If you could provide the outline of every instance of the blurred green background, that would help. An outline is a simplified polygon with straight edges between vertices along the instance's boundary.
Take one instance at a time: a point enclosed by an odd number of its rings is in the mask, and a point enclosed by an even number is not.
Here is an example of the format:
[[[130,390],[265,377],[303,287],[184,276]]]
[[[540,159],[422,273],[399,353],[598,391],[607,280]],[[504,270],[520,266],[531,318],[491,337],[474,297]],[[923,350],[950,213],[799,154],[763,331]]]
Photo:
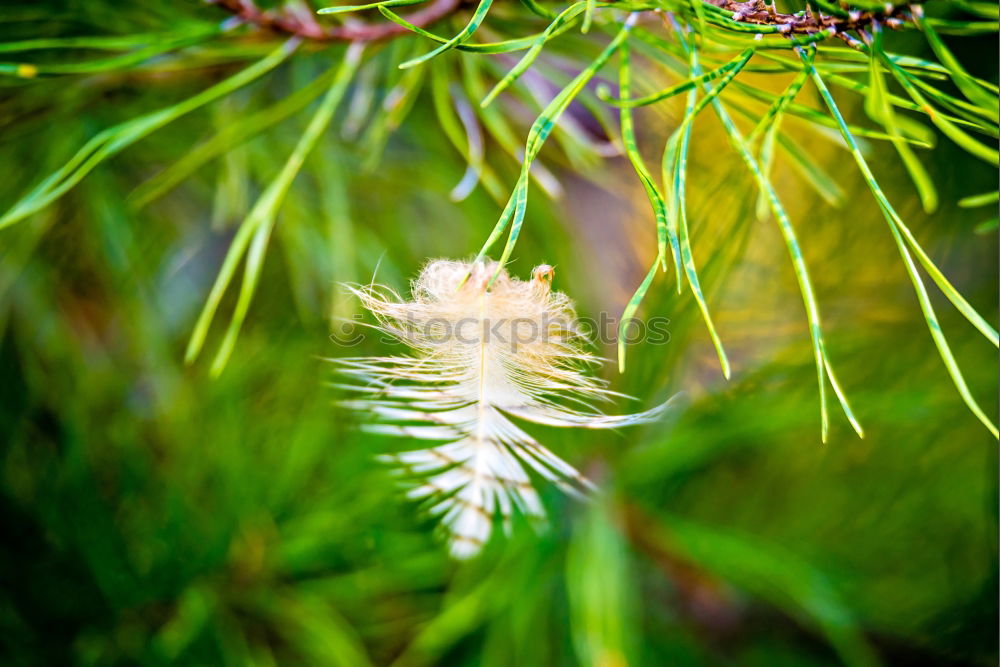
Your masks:
[[[448,198],[466,167],[438,124],[428,90],[420,93],[397,129],[377,113],[400,55],[428,48],[408,36],[368,53],[367,66],[283,202],[255,298],[229,365],[216,380],[205,357],[185,366],[185,344],[237,225],[303,134],[309,108],[228,149],[158,198],[137,206],[135,189],[221,131],[309,83],[343,56],[343,46],[302,50],[268,76],[171,124],[97,168],[61,201],[0,234],[0,662],[11,665],[67,664],[602,665],[985,665],[997,663],[997,445],[957,395],[934,349],[886,226],[846,152],[801,133],[845,192],[839,209],[821,200],[796,171],[779,160],[774,178],[800,232],[824,313],[829,351],[867,435],[861,441],[836,411],[829,443],[821,445],[814,369],[801,299],[775,224],[756,220],[753,184],[713,123],[698,123],[688,179],[693,240],[719,330],[734,363],[734,378],[725,382],[690,294],[675,296],[672,276],[658,278],[640,313],[671,318],[669,344],[631,346],[627,374],[603,368],[613,387],[638,398],[615,407],[634,412],[684,390],[684,405],[665,423],[614,433],[533,428],[532,433],[603,487],[596,501],[582,505],[544,487],[550,529],[539,533],[522,521],[468,564],[450,561],[430,519],[403,498],[395,479],[373,456],[407,444],[360,434],[337,408],[325,357],[400,351],[371,339],[347,350],[330,339],[338,317],[361,315],[336,283],[377,279],[402,291],[428,257],[470,257],[495,223],[501,205],[480,187],[458,204]],[[0,208],[5,209],[103,128],[189,97],[274,48],[276,38],[250,31],[243,37],[129,65],[0,82]],[[655,233],[644,194],[621,156],[571,163],[549,148],[542,155],[566,192],[557,201],[535,192],[510,270],[523,277],[542,261],[556,265],[556,287],[575,298],[581,315],[618,314],[655,254]],[[957,208],[955,200],[996,187],[997,172],[943,140],[922,157],[941,193],[941,209],[926,215],[894,154],[873,143],[869,157],[884,186],[934,260],[989,321],[997,322],[997,234],[973,229],[994,211]],[[66,2],[4,3],[0,43],[35,37],[193,30],[223,20],[220,10],[196,3]],[[996,415],[996,352],[935,292],[943,324],[976,397]],[[994,35],[959,45],[978,74],[996,82]],[[637,115],[643,141],[655,151],[678,116],[671,108]],[[517,180],[515,162],[490,142],[485,155],[506,190]],[[33,55],[33,62],[85,62],[93,51]],[[606,139],[581,107],[574,116],[598,143]],[[511,113],[518,144],[528,121]],[[211,328],[208,345],[217,346],[225,320]],[[451,52],[452,65],[473,56]]]

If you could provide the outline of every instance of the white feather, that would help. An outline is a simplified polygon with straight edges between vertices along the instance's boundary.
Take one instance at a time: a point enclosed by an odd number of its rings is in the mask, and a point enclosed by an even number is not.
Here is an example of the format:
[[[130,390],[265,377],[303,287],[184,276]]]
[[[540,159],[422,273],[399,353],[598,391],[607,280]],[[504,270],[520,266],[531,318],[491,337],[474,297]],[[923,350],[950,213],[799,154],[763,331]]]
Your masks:
[[[344,407],[366,411],[380,421],[362,426],[365,431],[414,439],[446,441],[441,445],[381,457],[424,479],[407,494],[412,499],[437,499],[431,510],[449,531],[451,553],[459,559],[475,555],[491,534],[494,518],[499,514],[506,527],[515,507],[529,517],[544,517],[542,505],[525,467],[577,497],[594,487],[571,466],[539,443],[514,423],[509,416],[541,424],[567,427],[614,428],[652,421],[662,415],[668,404],[634,415],[606,416],[592,405],[618,395],[585,371],[600,360],[586,352],[569,298],[550,289],[551,267],[536,267],[530,282],[512,278],[494,262],[470,263],[440,260],[429,263],[412,286],[412,300],[406,301],[384,286],[351,287],[379,322],[378,328],[410,346],[415,355],[403,357],[342,358],[334,360],[347,382],[338,386],[358,396],[341,402]],[[556,400],[582,407],[569,409]]]

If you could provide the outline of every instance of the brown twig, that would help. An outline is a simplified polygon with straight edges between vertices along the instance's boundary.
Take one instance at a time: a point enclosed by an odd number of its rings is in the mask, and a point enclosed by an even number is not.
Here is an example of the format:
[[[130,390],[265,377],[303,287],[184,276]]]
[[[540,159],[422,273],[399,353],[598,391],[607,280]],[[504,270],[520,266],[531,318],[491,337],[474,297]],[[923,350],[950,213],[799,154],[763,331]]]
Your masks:
[[[711,4],[736,13],[734,20],[745,23],[774,26],[779,26],[784,34],[813,34],[824,31],[842,38],[849,37],[846,33],[865,29],[871,26],[873,22],[882,21],[889,28],[899,28],[908,18],[902,7],[897,7],[890,4],[885,12],[860,11],[856,10],[848,12],[846,17],[826,14],[812,7],[812,3],[807,3],[805,12],[797,14],[778,13],[771,2],[763,0],[750,0],[743,2],[732,0],[708,0]]]
[[[852,11],[846,16],[826,15],[807,4],[807,11],[796,14],[778,13],[772,3],[765,0],[706,0],[717,6],[735,13],[734,20],[745,23],[779,27],[784,34],[812,34],[825,31],[853,45],[858,41],[848,34],[852,31],[860,33],[878,20],[891,29],[899,27],[909,18],[900,7],[888,5],[886,12]],[[274,31],[320,42],[341,41],[362,42],[386,39],[408,33],[408,29],[396,23],[384,22],[371,24],[358,22],[337,26],[324,26],[318,22],[309,8],[303,4],[288,3],[276,10],[260,10],[252,0],[206,0],[231,13],[241,21]],[[456,10],[463,0],[435,0],[430,5],[405,17],[408,22],[419,27],[424,27]]]
[[[213,4],[228,11],[244,22],[277,32],[298,36],[312,41],[340,41],[363,42],[381,40],[408,33],[408,29],[395,23],[387,22],[373,24],[355,23],[338,26],[322,26],[305,7],[292,8],[287,5],[278,10],[265,11],[258,8],[252,0],[208,0]],[[424,27],[453,12],[462,0],[436,0],[428,6],[407,16],[408,22],[419,27]]]

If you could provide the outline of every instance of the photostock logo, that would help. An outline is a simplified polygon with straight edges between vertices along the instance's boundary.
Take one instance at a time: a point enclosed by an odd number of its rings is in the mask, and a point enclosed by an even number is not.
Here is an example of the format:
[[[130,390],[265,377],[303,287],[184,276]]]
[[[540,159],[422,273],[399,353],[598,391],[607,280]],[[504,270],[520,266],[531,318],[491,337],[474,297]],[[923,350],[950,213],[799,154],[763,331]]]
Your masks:
[[[546,313],[540,318],[478,318],[468,317],[456,319],[432,318],[424,320],[408,319],[385,325],[381,328],[362,323],[363,315],[357,314],[351,319],[343,318],[339,320],[337,329],[331,333],[331,339],[340,346],[349,347],[359,345],[375,332],[379,343],[390,343],[402,341],[422,347],[462,345],[500,345],[508,347],[513,354],[523,347],[538,344],[557,344],[577,340],[600,346],[616,344],[619,340],[620,319],[607,313],[601,313],[598,317],[569,320],[553,318]],[[631,319],[624,328],[621,338],[630,345],[642,342],[654,345],[664,345],[670,341],[669,318],[654,317],[647,320]]]

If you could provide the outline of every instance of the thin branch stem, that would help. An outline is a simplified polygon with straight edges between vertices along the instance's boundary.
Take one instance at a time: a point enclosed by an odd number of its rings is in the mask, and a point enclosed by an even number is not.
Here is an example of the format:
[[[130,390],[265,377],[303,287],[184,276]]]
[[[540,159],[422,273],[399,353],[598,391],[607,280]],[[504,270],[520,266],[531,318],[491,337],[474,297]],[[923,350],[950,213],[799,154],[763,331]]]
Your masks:
[[[735,13],[731,18],[736,22],[778,27],[780,32],[786,34],[815,34],[823,30],[833,35],[866,28],[876,20],[891,28],[900,28],[905,23],[912,23],[912,16],[903,13],[903,8],[887,4],[886,11],[846,11],[837,6],[821,1],[809,4],[815,6],[806,11],[793,14],[775,12],[774,6],[761,0],[751,0],[744,2],[732,0],[706,0],[709,4]]]
[[[406,27],[390,22],[374,24],[355,24],[336,26],[323,26],[307,11],[291,11],[287,8],[267,11],[259,9],[252,0],[209,0],[215,5],[230,12],[243,21],[276,32],[295,35],[308,40],[324,42],[344,41],[355,42],[367,42],[387,39],[409,33]],[[408,22],[419,27],[427,26],[455,11],[462,0],[435,0],[430,5],[406,17]]]

